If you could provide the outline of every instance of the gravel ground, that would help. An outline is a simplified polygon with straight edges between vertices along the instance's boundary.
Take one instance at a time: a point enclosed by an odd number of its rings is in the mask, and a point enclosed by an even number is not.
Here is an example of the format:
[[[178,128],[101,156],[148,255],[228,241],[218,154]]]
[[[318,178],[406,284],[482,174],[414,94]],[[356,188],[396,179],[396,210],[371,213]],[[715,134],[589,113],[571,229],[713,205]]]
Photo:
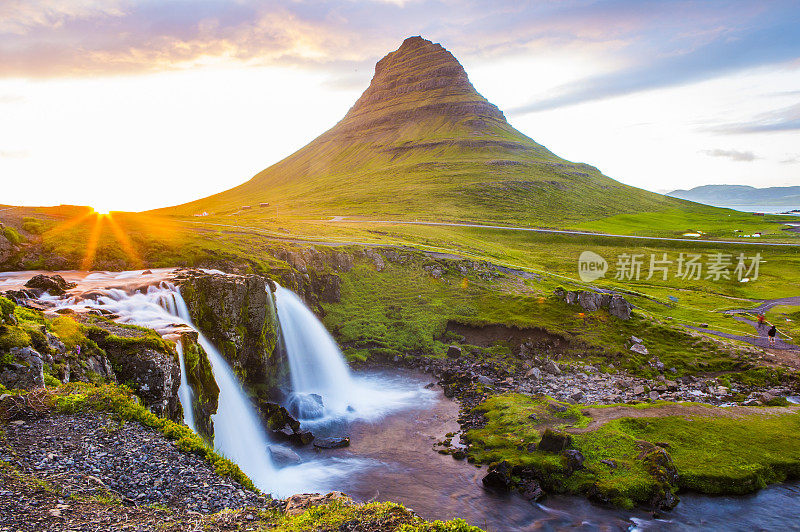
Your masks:
[[[199,456],[180,452],[174,444],[155,430],[134,422],[121,423],[108,414],[82,413],[73,415],[57,415],[40,419],[12,422],[5,425],[5,439],[0,439],[0,458],[21,472],[49,482],[59,487],[64,497],[113,495],[121,499],[124,505],[158,505],[202,513],[216,512],[226,508],[262,507],[272,501],[244,488],[234,481],[218,476],[211,465]],[[8,504],[25,504],[15,500],[14,493],[0,486],[0,507],[7,508]],[[3,511],[0,517],[0,530],[4,523],[13,512]]]

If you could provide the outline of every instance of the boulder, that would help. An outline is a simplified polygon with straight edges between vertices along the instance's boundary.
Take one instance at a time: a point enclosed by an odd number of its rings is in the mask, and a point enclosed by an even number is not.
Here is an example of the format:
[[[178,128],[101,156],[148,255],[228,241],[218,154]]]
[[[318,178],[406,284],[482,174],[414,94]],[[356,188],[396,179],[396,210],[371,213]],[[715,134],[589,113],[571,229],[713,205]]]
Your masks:
[[[285,407],[273,402],[259,401],[257,407],[262,418],[269,429],[275,431],[281,430],[288,426],[293,433],[300,430],[300,424],[288,411]]]
[[[630,351],[632,351],[636,353],[644,355],[648,355],[649,353],[648,349],[642,344],[640,343],[635,343],[630,347]]]
[[[486,376],[480,375],[477,377],[477,381],[481,384],[487,386],[492,385],[493,383],[492,379]]]
[[[324,414],[324,406],[322,397],[317,394],[312,394],[298,393],[291,396],[288,403],[288,410],[290,414],[298,419],[304,419],[308,420],[321,418]]]
[[[9,352],[15,361],[0,366],[0,384],[10,389],[18,389],[31,390],[44,387],[43,361],[42,356],[39,352],[30,347],[17,347],[9,349]]]
[[[572,444],[572,438],[570,434],[556,432],[548,428],[545,431],[537,447],[540,450],[545,452],[560,453],[567,449]]]
[[[293,465],[301,462],[300,456],[292,450],[286,447],[279,445],[268,445],[268,451],[271,459],[274,464],[279,467],[283,467],[289,465]]]
[[[520,487],[520,495],[527,500],[533,502],[539,501],[546,495],[544,491],[537,480],[533,479],[526,479]]]
[[[68,290],[77,286],[76,283],[71,283],[64,280],[62,276],[56,274],[51,276],[41,274],[37,274],[24,284],[26,287],[47,292],[51,295],[62,295]]]
[[[562,454],[566,468],[570,471],[576,471],[582,469],[585,459],[581,452],[574,449],[570,449],[563,452]]]
[[[325,449],[333,449],[347,447],[350,445],[350,438],[346,436],[344,437],[338,437],[318,438],[314,440],[314,447]]]
[[[508,462],[504,460],[498,464],[491,466],[487,474],[482,478],[482,483],[485,488],[496,491],[505,492],[509,491],[512,482],[511,477],[512,468]]]
[[[631,344],[642,344],[643,342],[643,340],[635,336],[631,336],[630,339]]]
[[[617,295],[613,295],[610,300],[607,308],[611,315],[623,320],[627,320],[630,319],[632,311],[632,306],[624,297]]]
[[[543,365],[542,369],[546,372],[553,375],[559,375],[562,373],[560,368],[556,362],[551,359],[547,359]]]
[[[456,345],[450,345],[448,348],[447,353],[447,357],[452,359],[456,359],[461,357],[462,353],[462,348]]]
[[[555,295],[569,304],[578,304],[584,311],[591,312],[596,311],[602,308],[607,309],[611,315],[624,320],[630,319],[632,309],[632,305],[622,296],[614,294],[602,293],[591,291],[567,291],[561,288],[555,290]]]
[[[525,378],[530,378],[538,381],[541,380],[542,374],[540,369],[535,367],[527,371],[525,375]]]

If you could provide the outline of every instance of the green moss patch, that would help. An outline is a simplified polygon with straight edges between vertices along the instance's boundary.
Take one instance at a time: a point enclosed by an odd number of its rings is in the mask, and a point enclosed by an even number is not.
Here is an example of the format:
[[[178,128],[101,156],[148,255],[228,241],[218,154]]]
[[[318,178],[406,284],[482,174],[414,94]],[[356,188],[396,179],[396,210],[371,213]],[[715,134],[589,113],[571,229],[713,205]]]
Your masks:
[[[633,417],[637,407],[630,407],[632,417],[617,417],[592,430],[585,431],[587,418],[578,407],[562,405],[549,398],[509,394],[490,398],[474,410],[485,417],[485,425],[466,434],[470,458],[480,463],[493,463],[506,460],[513,466],[533,470],[546,489],[556,492],[582,494],[623,507],[650,502],[669,491],[684,489],[713,494],[741,494],[758,490],[770,483],[800,476],[800,443],[796,436],[800,428],[800,415],[789,410],[774,411],[767,407],[735,410],[689,404],[661,403],[647,407],[654,417]],[[571,433],[573,448],[581,452],[585,459],[584,468],[576,471],[569,470],[563,456],[533,448],[547,427]],[[656,411],[660,406],[666,413],[660,417]]]

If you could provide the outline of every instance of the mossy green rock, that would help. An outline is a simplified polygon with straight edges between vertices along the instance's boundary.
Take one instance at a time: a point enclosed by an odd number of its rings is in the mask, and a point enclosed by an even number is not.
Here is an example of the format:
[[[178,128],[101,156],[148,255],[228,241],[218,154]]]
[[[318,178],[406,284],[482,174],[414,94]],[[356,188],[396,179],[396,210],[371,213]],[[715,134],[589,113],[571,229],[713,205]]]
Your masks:
[[[269,396],[284,382],[287,371],[278,347],[278,320],[273,296],[264,277],[253,275],[243,276],[190,272],[178,280],[181,284],[181,292],[196,326],[213,342],[241,380],[254,395]]]
[[[195,400],[192,406],[197,429],[202,437],[209,441],[213,440],[213,422],[210,417],[216,413],[218,406],[219,388],[214,377],[212,368],[206,352],[197,342],[197,334],[193,331],[189,333],[184,333],[181,337],[187,380],[194,393]]]

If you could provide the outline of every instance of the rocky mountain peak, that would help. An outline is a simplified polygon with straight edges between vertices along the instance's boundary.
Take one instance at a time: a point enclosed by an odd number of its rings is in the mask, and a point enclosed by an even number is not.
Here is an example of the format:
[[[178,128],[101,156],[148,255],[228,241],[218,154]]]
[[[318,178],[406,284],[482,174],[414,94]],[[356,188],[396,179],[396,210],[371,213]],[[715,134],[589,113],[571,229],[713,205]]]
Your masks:
[[[443,116],[453,121],[472,118],[506,121],[503,113],[479,94],[472,85],[463,67],[453,55],[439,44],[417,36],[406,38],[399,48],[385,56],[376,64],[375,73],[368,89],[364,92],[339,125],[338,131],[379,127],[383,129],[397,127],[405,123],[431,117]]]

